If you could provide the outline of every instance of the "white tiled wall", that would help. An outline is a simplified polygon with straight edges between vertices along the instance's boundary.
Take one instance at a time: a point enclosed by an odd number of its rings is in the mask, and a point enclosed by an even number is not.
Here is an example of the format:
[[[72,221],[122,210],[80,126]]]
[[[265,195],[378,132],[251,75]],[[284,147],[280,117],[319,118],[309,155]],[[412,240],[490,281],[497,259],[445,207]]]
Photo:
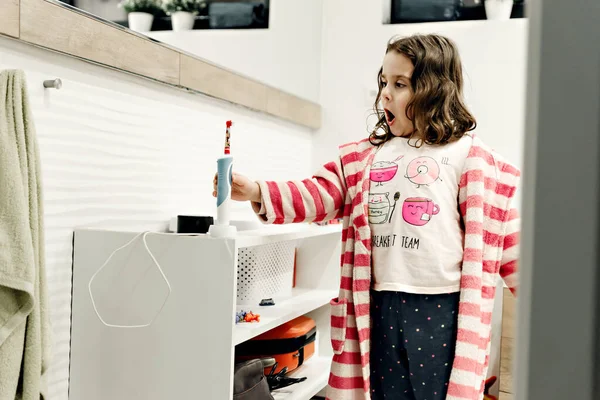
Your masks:
[[[225,121],[231,118],[235,124],[232,130],[232,147],[237,171],[255,178],[278,179],[304,178],[309,177],[312,131],[222,102],[185,92],[35,48],[0,37],[0,69],[14,68],[25,70],[41,154],[45,210],[47,269],[54,342],[53,362],[50,377],[51,400],[67,400],[68,392],[72,231],[79,226],[105,226],[113,228],[137,230],[165,228],[170,217],[185,213],[214,214],[214,200],[211,196],[216,159],[222,153]],[[254,218],[248,205],[240,204],[234,209],[234,218]],[[63,79],[63,89],[43,89],[42,81],[56,77]]]

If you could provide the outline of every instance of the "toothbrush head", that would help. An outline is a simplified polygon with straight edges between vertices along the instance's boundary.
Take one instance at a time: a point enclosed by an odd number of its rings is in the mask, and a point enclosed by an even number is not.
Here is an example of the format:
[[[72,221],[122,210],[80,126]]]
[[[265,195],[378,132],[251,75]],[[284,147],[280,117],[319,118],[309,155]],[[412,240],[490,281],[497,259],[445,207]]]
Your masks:
[[[225,142],[224,153],[225,155],[229,155],[231,150],[230,149],[230,129],[232,125],[232,121],[231,120],[227,120],[229,121],[226,121],[226,135]]]

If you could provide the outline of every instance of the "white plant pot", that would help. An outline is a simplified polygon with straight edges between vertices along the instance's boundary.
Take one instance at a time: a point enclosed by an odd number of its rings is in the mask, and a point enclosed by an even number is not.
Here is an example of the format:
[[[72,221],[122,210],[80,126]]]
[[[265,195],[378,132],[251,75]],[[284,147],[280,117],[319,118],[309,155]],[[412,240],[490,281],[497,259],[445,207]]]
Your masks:
[[[154,17],[152,14],[143,12],[132,12],[128,14],[129,29],[140,32],[148,32],[151,30],[152,24]]]
[[[173,31],[179,31],[192,30],[194,25],[195,20],[195,16],[193,13],[181,11],[177,11],[179,12],[175,12],[171,15],[172,21],[172,27]]]
[[[486,0],[484,2],[487,18],[489,20],[506,20],[510,19],[510,17],[513,5],[513,0]]]

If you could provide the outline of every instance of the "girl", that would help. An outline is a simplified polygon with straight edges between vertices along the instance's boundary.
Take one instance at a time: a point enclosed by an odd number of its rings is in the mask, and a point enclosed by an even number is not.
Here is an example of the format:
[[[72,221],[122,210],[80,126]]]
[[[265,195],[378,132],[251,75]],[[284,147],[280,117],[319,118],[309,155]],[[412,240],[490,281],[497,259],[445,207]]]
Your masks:
[[[338,159],[325,165],[312,179],[286,182],[254,182],[240,175],[233,175],[232,199],[252,202],[253,208],[265,223],[324,221],[339,217],[343,218],[341,278],[339,297],[331,301],[331,338],[334,354],[327,396],[332,400],[356,399],[477,400],[482,399],[490,349],[492,309],[498,275],[515,291],[519,220],[511,205],[520,172],[501,158],[470,132],[477,124],[462,100],[462,67],[456,47],[449,39],[435,35],[419,35],[389,41],[378,77],[379,90],[374,106],[378,121],[369,138],[356,143],[341,145]]]

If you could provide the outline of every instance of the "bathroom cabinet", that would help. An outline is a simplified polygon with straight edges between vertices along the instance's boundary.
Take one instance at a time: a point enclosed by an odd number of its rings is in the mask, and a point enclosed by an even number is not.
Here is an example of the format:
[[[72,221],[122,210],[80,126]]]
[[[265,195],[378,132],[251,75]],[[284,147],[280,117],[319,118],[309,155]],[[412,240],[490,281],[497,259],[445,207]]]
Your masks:
[[[232,390],[235,346],[301,315],[308,315],[316,321],[317,329],[316,353],[292,374],[309,379],[273,393],[276,400],[308,400],[326,387],[332,354],[329,331],[329,301],[338,294],[341,226],[289,225],[281,227],[268,226],[258,230],[238,232],[236,238],[215,238],[205,235],[191,236],[149,233],[146,237],[146,243],[164,273],[164,278],[145,249],[140,232],[124,232],[88,229],[76,230],[74,237],[73,288],[70,378],[70,400],[191,399],[232,399]],[[284,242],[293,244],[296,250],[295,285],[290,296],[276,302],[275,306],[239,305],[236,299],[238,258],[239,251]],[[234,323],[234,314],[242,309],[262,315],[258,323]],[[149,327],[108,327],[102,321],[109,325],[144,325],[152,321]],[[112,253],[132,240],[131,245],[119,251],[101,268]]]

